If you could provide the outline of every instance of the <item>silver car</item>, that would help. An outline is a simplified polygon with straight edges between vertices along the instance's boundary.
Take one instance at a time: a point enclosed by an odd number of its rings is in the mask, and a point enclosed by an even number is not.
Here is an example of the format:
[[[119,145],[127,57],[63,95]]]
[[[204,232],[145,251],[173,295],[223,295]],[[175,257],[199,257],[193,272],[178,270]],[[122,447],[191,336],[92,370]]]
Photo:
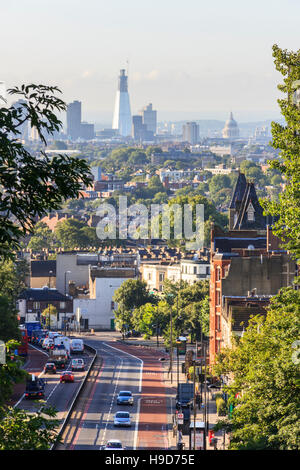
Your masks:
[[[118,396],[117,399],[117,404],[120,405],[127,404],[132,406],[134,402],[133,398],[132,393],[131,391],[120,391]]]
[[[115,414],[114,421],[114,426],[121,426],[130,427],[131,425],[131,421],[129,412],[123,411],[119,411]]]

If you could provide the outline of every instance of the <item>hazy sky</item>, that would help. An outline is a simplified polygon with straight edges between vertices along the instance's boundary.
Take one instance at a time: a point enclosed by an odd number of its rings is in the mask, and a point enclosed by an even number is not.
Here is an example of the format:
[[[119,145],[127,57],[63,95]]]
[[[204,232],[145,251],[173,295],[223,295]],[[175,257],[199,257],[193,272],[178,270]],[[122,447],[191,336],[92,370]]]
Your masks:
[[[296,50],[300,48],[300,0],[88,0],[0,0],[0,79],[9,87],[29,82],[58,85],[63,90],[63,99],[68,102],[78,99],[82,101],[83,119],[93,122],[111,121],[119,71],[129,60],[129,88],[132,114],[136,113],[150,101],[158,111],[158,119],[227,119],[231,110],[238,121],[266,119],[279,116],[277,84],[281,81],[281,76],[274,68],[271,45],[276,44],[285,49]]]

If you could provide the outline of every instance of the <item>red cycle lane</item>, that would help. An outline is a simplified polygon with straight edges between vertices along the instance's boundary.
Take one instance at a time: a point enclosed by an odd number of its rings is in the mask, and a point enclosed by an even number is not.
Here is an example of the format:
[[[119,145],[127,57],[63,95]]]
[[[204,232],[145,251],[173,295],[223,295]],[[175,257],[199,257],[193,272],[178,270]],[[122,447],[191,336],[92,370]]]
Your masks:
[[[164,379],[164,374],[161,362],[159,362],[159,358],[163,355],[159,352],[138,346],[132,346],[121,344],[114,342],[113,347],[121,350],[135,356],[143,361],[142,384],[142,388],[140,400],[139,420],[138,429],[137,449],[168,449],[168,401],[170,393],[170,389],[166,385]]]

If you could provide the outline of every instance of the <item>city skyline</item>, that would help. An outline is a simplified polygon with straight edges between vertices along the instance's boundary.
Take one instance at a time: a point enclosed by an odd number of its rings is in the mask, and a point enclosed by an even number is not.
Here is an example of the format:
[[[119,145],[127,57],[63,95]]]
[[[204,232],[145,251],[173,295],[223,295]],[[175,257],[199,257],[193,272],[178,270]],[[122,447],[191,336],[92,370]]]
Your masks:
[[[300,5],[295,0],[255,1],[243,5],[236,0],[216,1],[211,6],[200,0],[190,0],[183,5],[178,1],[165,0],[162,4],[155,0],[149,5],[132,0],[125,3],[117,0],[109,4],[103,1],[89,0],[83,4],[77,0],[60,2],[56,0],[43,2],[42,8],[37,0],[19,1],[15,0],[5,6],[5,21],[1,22],[1,43],[9,46],[2,49],[2,67],[0,79],[9,87],[32,82],[58,85],[63,93],[63,98],[67,103],[78,100],[84,103],[83,120],[95,122],[112,122],[116,78],[120,69],[128,68],[132,115],[151,102],[158,111],[158,120],[186,120],[209,119],[226,120],[231,110],[239,122],[273,119],[280,115],[277,100],[280,95],[277,86],[281,79],[273,64],[272,45],[276,43],[281,47],[289,49],[298,49],[297,21],[300,11]]]

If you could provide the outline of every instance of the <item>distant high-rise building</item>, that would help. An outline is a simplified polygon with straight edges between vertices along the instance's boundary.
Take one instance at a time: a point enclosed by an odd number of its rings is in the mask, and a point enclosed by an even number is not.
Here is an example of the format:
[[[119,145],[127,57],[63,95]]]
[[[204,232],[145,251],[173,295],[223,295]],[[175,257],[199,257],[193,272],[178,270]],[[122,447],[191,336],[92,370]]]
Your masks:
[[[148,106],[144,107],[142,111],[143,123],[147,126],[147,130],[153,132],[153,134],[156,134],[157,128],[157,111],[152,109],[152,104],[151,102]]]
[[[79,101],[73,101],[72,103],[68,104],[67,109],[67,136],[72,140],[76,140],[81,137],[81,102]]]
[[[129,96],[128,91],[128,78],[126,74],[124,69],[122,69],[119,76],[118,89],[116,94],[115,103],[114,114],[113,118],[112,129],[116,129],[120,135],[126,137],[131,135],[132,122],[130,104]]]
[[[183,141],[188,142],[192,145],[198,144],[199,140],[199,125],[196,124],[196,122],[187,122],[187,123],[183,125]]]
[[[229,119],[226,121],[225,126],[222,131],[223,138],[230,139],[235,139],[239,137],[239,129],[236,121],[234,120],[232,112],[231,111]]]
[[[85,140],[90,140],[94,139],[95,135],[94,128],[94,124],[91,124],[86,122],[82,122],[81,124],[80,133],[80,137]]]

